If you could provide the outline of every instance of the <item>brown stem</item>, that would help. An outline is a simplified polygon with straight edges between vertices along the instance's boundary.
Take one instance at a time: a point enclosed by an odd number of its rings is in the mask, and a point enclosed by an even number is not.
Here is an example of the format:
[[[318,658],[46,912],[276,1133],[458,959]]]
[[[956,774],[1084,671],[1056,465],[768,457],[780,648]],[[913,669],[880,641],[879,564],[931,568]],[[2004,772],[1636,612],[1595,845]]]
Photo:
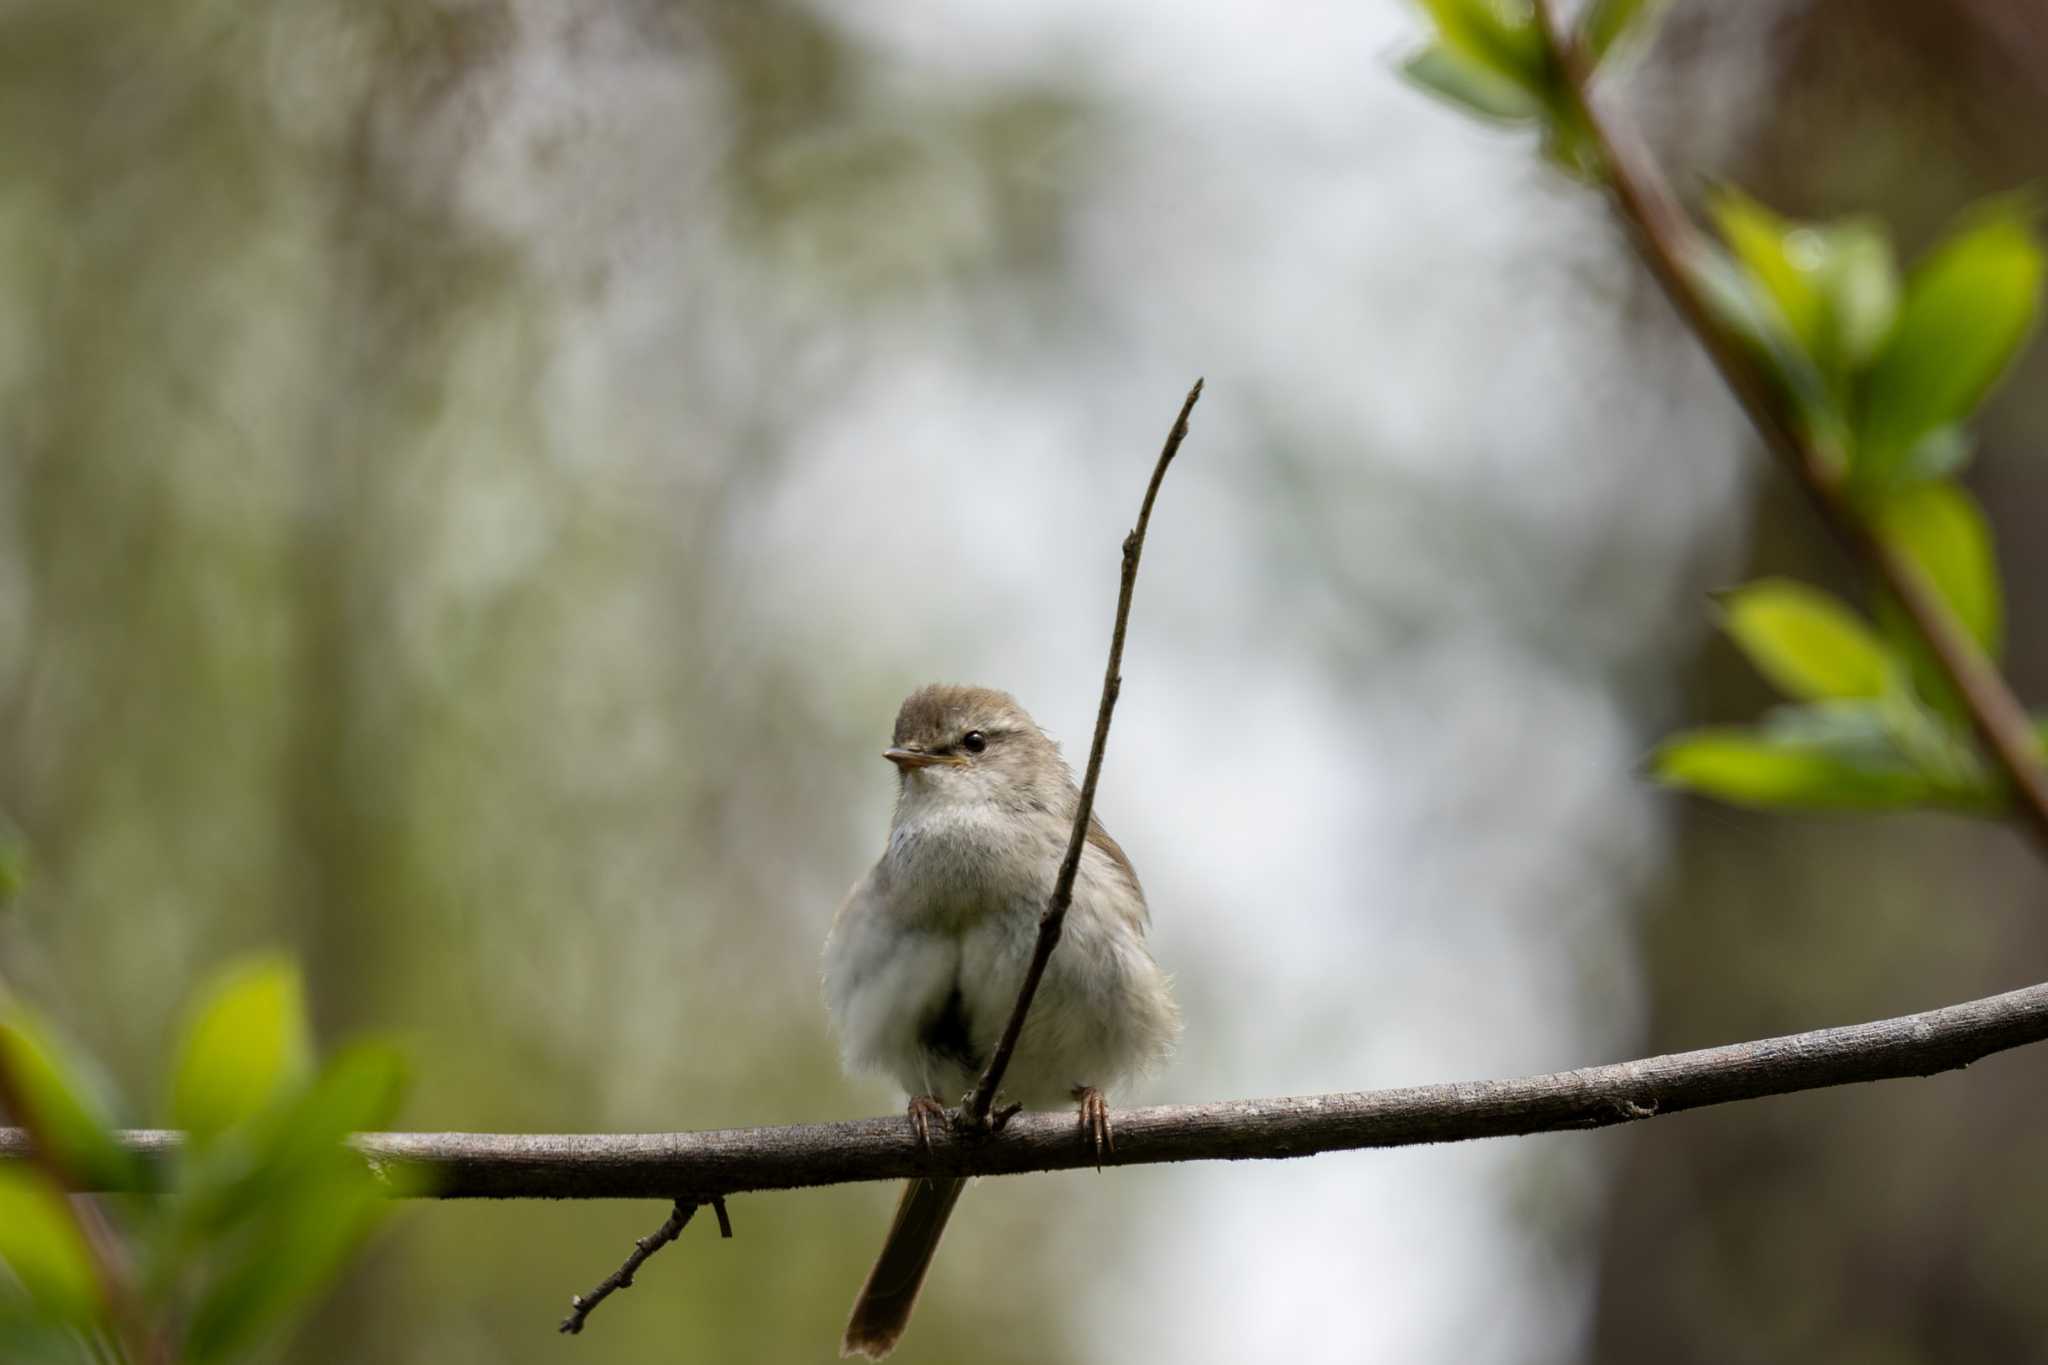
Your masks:
[[[589,1315],[614,1292],[632,1286],[635,1274],[643,1263],[661,1249],[677,1239],[701,1204],[693,1200],[675,1200],[669,1217],[652,1233],[636,1240],[634,1249],[621,1266],[587,1294],[572,1296],[570,1314],[561,1321],[558,1329],[562,1334],[579,1335]],[[715,1196],[707,1201],[713,1206],[723,1237],[729,1238],[733,1235],[723,1196]]]
[[[1068,844],[1047,906],[1041,917],[1038,937],[1014,1006],[988,1064],[965,1108],[972,1122],[985,1125],[1052,952],[1059,941],[1085,844],[1110,725],[1121,684],[1120,668],[1138,566],[1154,502],[1168,468],[1186,437],[1190,415],[1204,388],[1199,378],[1189,391],[1161,451],[1144,494],[1136,524],[1123,542],[1120,590],[1096,724]]]
[[[1814,443],[1748,349],[1715,316],[1684,266],[1704,249],[1697,232],[1648,157],[1602,119],[1591,98],[1589,64],[1577,40],[1558,23],[1553,0],[1536,0],[1537,14],[1563,76],[1563,92],[1594,144],[1613,203],[1652,275],[1714,363],[1769,448],[1794,475],[1832,531],[1896,601],[1965,705],[1973,728],[2016,794],[2019,812],[2043,847],[2048,849],[2048,771],[2043,771],[2030,718],[1999,671],[1980,651],[1919,566],[1880,537],[1859,512],[1843,482],[1840,461]]]

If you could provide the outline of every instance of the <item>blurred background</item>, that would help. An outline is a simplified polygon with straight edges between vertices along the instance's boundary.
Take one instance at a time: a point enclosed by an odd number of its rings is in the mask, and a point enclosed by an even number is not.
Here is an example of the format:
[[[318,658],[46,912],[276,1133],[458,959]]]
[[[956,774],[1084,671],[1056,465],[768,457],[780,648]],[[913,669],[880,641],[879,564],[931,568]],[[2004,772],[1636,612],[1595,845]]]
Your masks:
[[[893,1111],[884,1082],[841,1077],[818,991],[818,950],[838,899],[880,848],[895,783],[878,753],[902,693],[941,678],[1003,685],[1082,755],[1114,601],[1117,547],[1171,414],[1195,375],[1210,385],[1153,527],[1100,809],[1143,873],[1189,1024],[1181,1056],[1126,1104],[1503,1076],[1896,1014],[2029,982],[2048,959],[2040,866],[2013,832],[1942,817],[1766,818],[1660,796],[1639,775],[1655,738],[1686,720],[1752,717],[1770,698],[1710,628],[1705,593],[1764,568],[1855,587],[1590,196],[1396,76],[1423,29],[1404,5],[608,0],[311,0],[254,8],[208,0],[21,0],[0,10],[0,818],[32,874],[0,921],[3,978],[105,1059],[145,1120],[181,1001],[224,956],[279,945],[305,961],[323,1034],[396,1033],[417,1064],[407,1127],[558,1131],[732,1127]],[[1784,1098],[1609,1132],[1448,1148],[982,1182],[966,1199],[900,1359],[918,1361],[2048,1360],[2048,1087],[2038,1051],[1928,1081]],[[2034,0],[1675,0],[1655,41],[1607,91],[1691,192],[1725,177],[1794,215],[1876,212],[1916,249],[1970,198],[2048,173],[2048,20]],[[654,1204],[421,1205],[407,1210],[283,1357],[306,1361],[827,1360],[896,1195],[875,1185],[736,1200],[737,1241],[694,1228],[573,1339],[553,1324],[665,1211]],[[2000,532],[2021,695],[2048,699],[2046,358],[2037,348],[1991,408],[1973,481]]]

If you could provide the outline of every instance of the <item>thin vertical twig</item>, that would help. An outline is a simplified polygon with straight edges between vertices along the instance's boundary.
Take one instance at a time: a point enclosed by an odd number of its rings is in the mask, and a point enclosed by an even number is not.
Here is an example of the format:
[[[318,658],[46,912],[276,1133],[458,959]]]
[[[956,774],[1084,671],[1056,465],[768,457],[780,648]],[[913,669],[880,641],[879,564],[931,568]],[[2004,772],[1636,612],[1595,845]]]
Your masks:
[[[1198,378],[1186,396],[1152,472],[1134,528],[1124,539],[1119,597],[1096,724],[1068,844],[1046,908],[1041,917],[1038,939],[1015,1003],[988,1064],[966,1106],[966,1116],[974,1123],[986,1123],[1052,952],[1059,941],[1089,829],[1093,805],[1113,713],[1121,685],[1120,669],[1139,561],[1155,500],[1167,471],[1187,434],[1190,415],[1202,392],[1204,382]]]

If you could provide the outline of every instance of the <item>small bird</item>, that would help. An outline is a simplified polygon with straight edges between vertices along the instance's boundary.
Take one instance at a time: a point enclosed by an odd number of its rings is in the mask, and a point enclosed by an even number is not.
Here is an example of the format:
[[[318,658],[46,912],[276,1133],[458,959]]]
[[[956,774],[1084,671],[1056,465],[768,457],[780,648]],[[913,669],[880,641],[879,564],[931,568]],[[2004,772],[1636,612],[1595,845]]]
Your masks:
[[[1010,695],[992,688],[932,684],[911,694],[901,706],[885,757],[899,769],[899,792],[886,849],[839,909],[823,952],[826,994],[849,1068],[884,1071],[908,1091],[910,1123],[923,1140],[946,1101],[975,1086],[1015,1004],[1077,809],[1079,792],[1058,749]],[[1004,1079],[1005,1097],[1034,1110],[1079,1103],[1080,1141],[1092,1143],[1098,1157],[1114,1142],[1104,1090],[1162,1060],[1180,1032],[1168,980],[1145,946],[1149,915],[1136,874],[1118,845],[1092,817],[1061,940],[1052,954]],[[897,1345],[964,1181],[942,1177],[909,1181],[882,1250],[853,1307],[841,1353],[882,1359]]]

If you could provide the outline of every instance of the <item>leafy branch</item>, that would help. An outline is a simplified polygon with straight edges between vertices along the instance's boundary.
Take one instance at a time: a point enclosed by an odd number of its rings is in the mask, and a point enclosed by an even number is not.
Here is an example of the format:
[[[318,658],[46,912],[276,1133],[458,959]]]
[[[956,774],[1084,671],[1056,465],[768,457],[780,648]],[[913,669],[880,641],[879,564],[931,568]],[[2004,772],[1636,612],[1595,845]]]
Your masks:
[[[1726,596],[1723,623],[1762,673],[1792,701],[1755,727],[1720,727],[1675,735],[1660,748],[1655,769],[1664,782],[1744,805],[1818,809],[1935,807],[1989,815],[2017,814],[2048,846],[2048,775],[2043,775],[2041,734],[1999,672],[2004,612],[1990,532],[1982,510],[1954,477],[1972,454],[1968,423],[2034,330],[2044,266],[2028,203],[2010,195],[1978,206],[1902,280],[1886,232],[1865,218],[1823,224],[1788,221],[1730,188],[1713,194],[1709,206],[1720,240],[1697,229],[1645,155],[1601,115],[1590,90],[1595,70],[1642,30],[1647,0],[1594,0],[1568,28],[1546,0],[1425,0],[1438,38],[1405,67],[1410,78],[1488,121],[1541,128],[1547,155],[1567,173],[1605,189],[1650,271],[1711,358],[1769,448],[1793,474],[1833,533],[1865,567],[1877,591],[1869,620],[1817,588],[1771,579]]]
[[[390,1194],[410,1191],[406,1171],[376,1172],[342,1146],[350,1132],[389,1121],[401,1084],[401,1063],[389,1046],[356,1043],[321,1066],[314,1065],[298,973],[286,963],[264,960],[236,965],[205,992],[178,1047],[169,1082],[168,1116],[181,1133],[175,1161],[148,1163],[109,1119],[114,1106],[92,1080],[95,1073],[22,1006],[0,1007],[0,1107],[19,1127],[6,1130],[5,1151],[19,1160],[0,1163],[0,1317],[0,1359],[122,1360],[147,1365],[228,1361],[259,1349],[308,1304],[388,1211]],[[143,1190],[160,1196],[125,1208],[121,1226],[76,1192]]]

